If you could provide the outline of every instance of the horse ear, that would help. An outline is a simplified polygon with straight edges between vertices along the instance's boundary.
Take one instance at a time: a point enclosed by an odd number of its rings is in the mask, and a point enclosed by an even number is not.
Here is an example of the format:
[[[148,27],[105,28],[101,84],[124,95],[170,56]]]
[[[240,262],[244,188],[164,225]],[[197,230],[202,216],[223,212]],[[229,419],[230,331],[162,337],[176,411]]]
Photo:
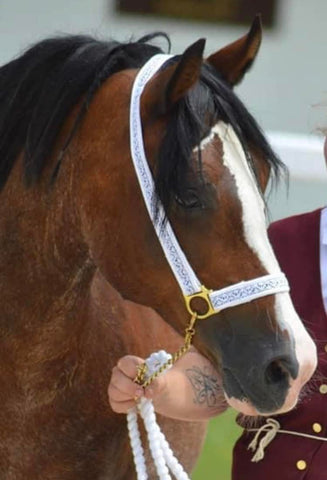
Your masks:
[[[213,54],[206,59],[206,62],[212,65],[231,85],[235,85],[240,82],[245,74],[252,64],[258,52],[261,43],[262,33],[262,28],[260,15],[257,15],[254,20],[248,34]]]
[[[187,48],[176,63],[159,72],[149,84],[143,95],[144,101],[144,107],[147,111],[150,107],[152,111],[155,110],[156,114],[163,114],[170,110],[188,91],[199,79],[201,67],[203,62],[203,54],[205,43],[205,39],[200,39]]]
[[[200,75],[200,71],[203,60],[203,53],[205,45],[205,39],[200,39],[185,50],[166,88],[166,108],[168,109],[172,106],[187,93],[187,92],[197,81]]]

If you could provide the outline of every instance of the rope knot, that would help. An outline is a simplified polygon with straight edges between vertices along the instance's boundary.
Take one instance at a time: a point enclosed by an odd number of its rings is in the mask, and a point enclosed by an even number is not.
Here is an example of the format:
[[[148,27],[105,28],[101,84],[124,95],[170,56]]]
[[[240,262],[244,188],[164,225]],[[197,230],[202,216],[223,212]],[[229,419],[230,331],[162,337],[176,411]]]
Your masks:
[[[268,418],[265,424],[260,427],[256,432],[255,436],[251,443],[249,444],[248,449],[255,453],[250,461],[254,462],[258,462],[264,458],[265,452],[266,447],[270,444],[277,434],[281,427],[278,421],[272,418]],[[259,440],[262,433],[266,434]]]

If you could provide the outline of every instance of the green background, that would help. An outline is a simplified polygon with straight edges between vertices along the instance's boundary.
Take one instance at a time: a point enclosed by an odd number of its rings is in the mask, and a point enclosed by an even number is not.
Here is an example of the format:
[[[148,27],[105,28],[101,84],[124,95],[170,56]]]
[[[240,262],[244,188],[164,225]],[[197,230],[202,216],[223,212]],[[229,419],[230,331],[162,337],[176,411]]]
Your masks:
[[[231,469],[232,449],[235,442],[241,433],[241,429],[237,425],[235,421],[236,413],[231,408],[218,417],[210,421],[208,432],[202,454],[194,471],[192,476],[192,480],[231,480]]]

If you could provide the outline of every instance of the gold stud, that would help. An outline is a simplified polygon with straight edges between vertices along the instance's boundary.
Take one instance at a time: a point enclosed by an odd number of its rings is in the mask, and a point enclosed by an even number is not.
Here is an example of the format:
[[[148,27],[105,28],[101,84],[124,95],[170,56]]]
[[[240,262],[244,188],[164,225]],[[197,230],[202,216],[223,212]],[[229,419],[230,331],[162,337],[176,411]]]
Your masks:
[[[307,464],[304,460],[300,460],[298,461],[297,461],[296,465],[297,469],[302,471],[306,469],[307,465]]]
[[[326,394],[327,392],[327,386],[326,384],[322,384],[321,386],[320,384],[319,390],[321,394]]]
[[[325,352],[327,353],[327,343],[324,347]]]
[[[312,426],[313,431],[316,433],[321,433],[322,429],[322,425],[318,423],[314,423]]]

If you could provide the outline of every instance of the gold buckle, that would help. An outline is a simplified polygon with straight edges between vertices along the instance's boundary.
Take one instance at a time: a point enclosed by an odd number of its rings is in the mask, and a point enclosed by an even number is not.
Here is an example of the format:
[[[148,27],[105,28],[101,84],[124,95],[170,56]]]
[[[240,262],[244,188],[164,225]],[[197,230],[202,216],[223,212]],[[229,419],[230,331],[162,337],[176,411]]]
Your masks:
[[[211,302],[209,295],[212,291],[213,290],[209,290],[203,285],[201,285],[201,291],[198,292],[194,294],[188,295],[184,295],[184,298],[188,312],[192,315],[196,314],[198,319],[205,319],[214,314],[220,312],[217,310],[215,310]],[[191,304],[192,300],[198,298],[200,298],[205,301],[207,307],[207,311],[205,313],[201,314],[198,312],[192,309]]]

